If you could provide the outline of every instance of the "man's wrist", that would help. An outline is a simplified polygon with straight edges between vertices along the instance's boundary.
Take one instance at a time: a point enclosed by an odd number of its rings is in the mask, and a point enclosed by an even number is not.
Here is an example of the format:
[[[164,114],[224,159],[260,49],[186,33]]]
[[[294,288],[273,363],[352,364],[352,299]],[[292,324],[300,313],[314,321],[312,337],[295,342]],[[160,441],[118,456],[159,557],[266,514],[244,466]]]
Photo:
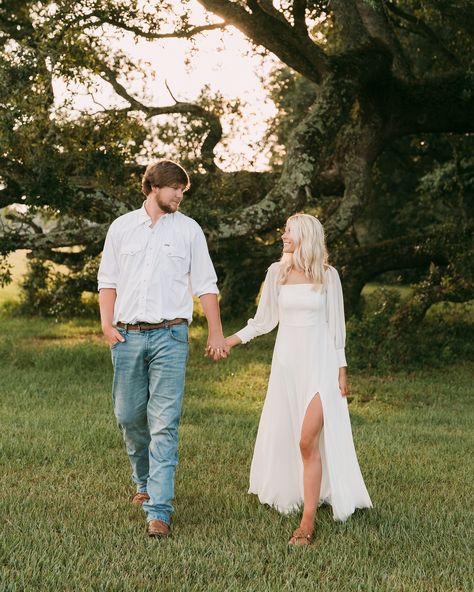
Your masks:
[[[219,328],[215,329],[208,329],[208,337],[211,338],[218,338],[223,337],[223,332],[222,328]]]

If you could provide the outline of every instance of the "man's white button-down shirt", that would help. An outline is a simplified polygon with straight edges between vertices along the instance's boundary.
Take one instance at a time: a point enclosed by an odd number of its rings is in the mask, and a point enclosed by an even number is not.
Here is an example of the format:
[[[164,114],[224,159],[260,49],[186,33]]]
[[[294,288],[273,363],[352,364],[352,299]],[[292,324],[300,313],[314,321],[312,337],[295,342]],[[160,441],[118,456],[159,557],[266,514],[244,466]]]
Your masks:
[[[98,288],[115,288],[117,295],[114,311],[114,325],[119,321],[132,324],[139,322],[157,323],[166,319],[185,318],[191,323],[193,310],[192,295],[201,296],[207,293],[218,294],[216,273],[210,258],[204,233],[197,222],[179,212],[162,215],[153,227],[144,205],[140,209],[128,213],[116,219],[108,230],[98,274]]]

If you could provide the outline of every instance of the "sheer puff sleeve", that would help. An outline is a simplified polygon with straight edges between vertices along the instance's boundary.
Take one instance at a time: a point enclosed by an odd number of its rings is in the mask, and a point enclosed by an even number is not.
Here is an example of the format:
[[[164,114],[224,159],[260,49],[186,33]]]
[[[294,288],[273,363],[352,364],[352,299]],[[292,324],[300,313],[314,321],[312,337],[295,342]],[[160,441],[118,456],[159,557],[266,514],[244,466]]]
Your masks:
[[[330,333],[335,345],[339,367],[347,366],[345,354],[345,341],[346,335],[344,309],[342,286],[337,270],[330,265],[326,273],[327,277],[327,319]]]
[[[269,267],[263,286],[262,291],[256,313],[254,318],[250,319],[245,327],[236,333],[242,343],[246,343],[258,336],[272,331],[278,323],[278,287],[277,282],[279,266],[278,261]]]

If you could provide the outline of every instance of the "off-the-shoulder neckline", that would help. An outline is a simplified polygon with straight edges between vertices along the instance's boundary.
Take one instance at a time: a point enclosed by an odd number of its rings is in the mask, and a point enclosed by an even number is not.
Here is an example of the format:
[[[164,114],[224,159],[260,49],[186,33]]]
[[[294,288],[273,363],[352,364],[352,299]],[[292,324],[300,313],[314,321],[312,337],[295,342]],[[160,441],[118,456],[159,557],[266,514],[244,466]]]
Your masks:
[[[312,283],[292,283],[288,284],[281,284],[281,286],[313,286],[316,284]]]
[[[294,283],[288,284],[289,283],[281,284],[279,285],[283,286],[296,286],[301,285],[308,286],[312,286],[316,285],[312,282],[310,283]],[[328,265],[325,270],[324,273],[327,273],[331,267],[332,266]],[[322,284],[317,284],[320,285]]]

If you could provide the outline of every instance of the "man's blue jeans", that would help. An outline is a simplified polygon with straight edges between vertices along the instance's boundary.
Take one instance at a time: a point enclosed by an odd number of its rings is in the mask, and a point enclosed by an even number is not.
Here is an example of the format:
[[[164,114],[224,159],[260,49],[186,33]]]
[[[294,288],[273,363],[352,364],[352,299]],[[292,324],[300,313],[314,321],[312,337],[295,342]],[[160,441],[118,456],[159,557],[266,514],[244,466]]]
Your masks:
[[[185,373],[188,354],[188,326],[184,323],[159,329],[146,331],[127,331],[118,329],[126,341],[113,344],[111,352],[114,371],[113,390],[114,413],[123,436],[132,468],[132,478],[139,492],[147,492],[150,498],[143,506],[148,520],[159,519],[169,524],[173,507],[175,469],[177,464],[178,431],[185,380]]]

